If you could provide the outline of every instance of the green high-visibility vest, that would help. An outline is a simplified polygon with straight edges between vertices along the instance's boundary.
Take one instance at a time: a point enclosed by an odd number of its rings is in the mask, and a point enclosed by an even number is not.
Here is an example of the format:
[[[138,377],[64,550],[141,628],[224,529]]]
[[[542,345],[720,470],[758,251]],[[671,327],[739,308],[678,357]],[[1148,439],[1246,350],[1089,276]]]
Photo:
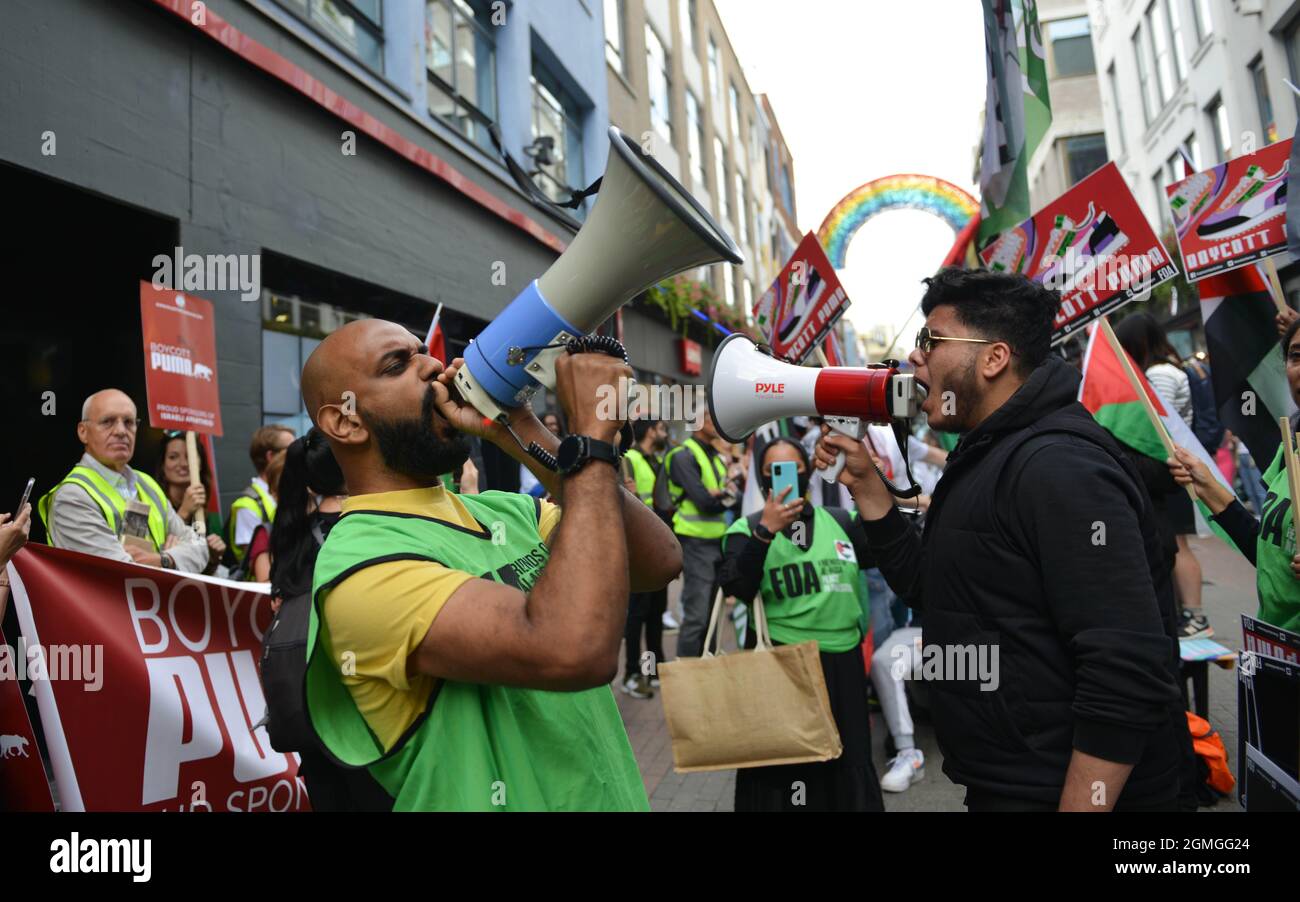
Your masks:
[[[1265,622],[1292,631],[1300,630],[1300,583],[1294,578],[1291,562],[1296,550],[1296,537],[1290,510],[1292,500],[1282,449],[1280,445],[1277,454],[1262,476],[1268,491],[1261,514],[1256,550],[1257,587],[1259,603],[1257,618]]]
[[[669,487],[676,509],[673,519],[673,531],[680,536],[708,539],[720,539],[727,529],[725,512],[703,513],[694,502],[687,497],[683,488],[672,481],[670,476]],[[665,458],[664,465],[670,475],[672,458],[683,450],[689,450],[699,467],[702,483],[707,490],[720,490],[725,482],[727,467],[720,455],[713,457],[711,467],[709,457],[696,439],[688,438],[683,444],[671,450]]]
[[[623,455],[631,464],[635,481],[637,496],[648,506],[653,507],[653,497],[656,478],[654,467],[642,452],[636,448],[631,448]]]
[[[815,639],[821,651],[832,653],[848,651],[863,642],[863,621],[869,622],[869,600],[851,539],[830,513],[822,507],[814,510],[809,548],[801,549],[782,532],[770,543],[764,562],[760,589],[769,630],[774,641],[785,645]],[[724,548],[733,535],[750,536],[749,518],[742,517],[729,527],[723,540]]]
[[[277,507],[274,497],[255,483],[251,483],[232,504],[227,529],[227,543],[237,562],[242,563],[247,553],[247,548],[239,546],[235,541],[238,511],[246,509],[252,511],[262,523],[269,525],[273,522]]]
[[[128,502],[112,485],[93,469],[78,465],[53,488],[38,500],[38,511],[52,545],[54,540],[49,517],[54,495],[65,485],[73,483],[82,487],[100,508],[107,524],[118,537],[122,536]],[[148,529],[156,550],[161,550],[167,539],[167,513],[170,508],[165,492],[153,478],[142,472],[134,469],[137,498],[149,507]]]
[[[439,520],[378,511],[355,510],[344,514],[330,532],[316,563],[307,644],[309,658],[305,686],[309,719],[329,755],[345,766],[366,769],[394,800],[394,810],[649,810],[648,799],[613,695],[608,685],[579,692],[559,692],[441,680],[430,696],[427,708],[392,748],[386,750],[364,720],[342,678],[340,663],[347,650],[333,647],[326,617],[330,589],[366,566],[396,560],[433,561],[529,592],[550,556],[539,532],[539,502],[517,493],[489,492],[458,498],[480,524],[481,535]],[[376,616],[383,617],[384,598],[375,598]]]

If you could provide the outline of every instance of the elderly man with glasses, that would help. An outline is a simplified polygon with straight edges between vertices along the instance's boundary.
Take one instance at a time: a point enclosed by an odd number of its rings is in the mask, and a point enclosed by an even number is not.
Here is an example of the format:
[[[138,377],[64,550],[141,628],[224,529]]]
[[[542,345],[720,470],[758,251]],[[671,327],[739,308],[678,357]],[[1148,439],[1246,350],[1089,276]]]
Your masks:
[[[209,548],[171,507],[164,491],[152,477],[131,467],[139,421],[136,406],[124,392],[108,388],[86,398],[76,432],[85,449],[79,464],[57,485],[39,500],[38,508],[51,545],[118,561],[198,573],[207,568]]]

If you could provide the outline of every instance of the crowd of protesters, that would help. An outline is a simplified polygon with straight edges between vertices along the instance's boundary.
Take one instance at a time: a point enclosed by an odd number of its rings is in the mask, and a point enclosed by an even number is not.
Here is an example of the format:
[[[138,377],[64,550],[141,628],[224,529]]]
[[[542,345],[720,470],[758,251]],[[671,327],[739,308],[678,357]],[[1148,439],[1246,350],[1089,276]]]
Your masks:
[[[971,810],[1044,810],[1087,806],[1098,781],[1114,789],[1108,808],[1186,810],[1194,767],[1180,693],[1178,640],[1213,636],[1201,597],[1202,569],[1187,539],[1197,533],[1189,486],[1259,572],[1259,616],[1281,627],[1300,629],[1300,565],[1292,539],[1260,523],[1289,492],[1282,461],[1254,462],[1217,420],[1206,361],[1182,359],[1154,319],[1140,312],[1117,323],[1122,346],[1217,462],[1232,492],[1184,448],[1162,464],[1111,437],[1078,403],[1079,373],[1048,348],[1056,295],[1015,276],[946,270],[926,282],[925,324],[909,362],[928,391],[926,428],[911,436],[873,425],[861,442],[835,435],[813,417],[784,421],[779,435],[735,445],[720,436],[710,416],[674,440],[668,422],[637,420],[619,474],[629,497],[681,548],[677,611],[663,580],[622,580],[629,589],[618,689],[635,700],[652,699],[660,688],[656,667],[667,660],[663,634],[677,632],[677,657],[710,655],[704,640],[720,604],[742,648],[756,645],[751,605],[761,598],[772,643],[816,642],[844,754],[826,763],[741,769],[736,782],[736,810],[789,810],[793,782],[807,788],[800,805],[820,809],[883,811],[882,791],[902,792],[924,777],[925,758],[916,743],[912,705],[928,709],[951,779],[964,785]],[[373,464],[389,476],[412,473],[456,500],[439,518],[477,526],[479,508],[515,512],[516,502],[480,494],[481,442],[503,438],[476,431],[456,406],[439,408],[447,423],[470,434],[463,451],[422,422],[374,422],[375,461],[334,458],[352,440],[339,419],[298,437],[287,425],[264,425],[248,441],[254,475],[223,516],[214,508],[214,474],[200,442],[195,480],[185,434],[166,432],[151,472],[131,467],[141,422],[131,397],[110,388],[87,397],[76,429],[84,454],[64,479],[41,494],[35,506],[51,545],[124,562],[271,584],[274,608],[320,589],[319,553],[349,505],[349,482]],[[1001,645],[999,691],[951,678],[923,685],[907,678],[920,664],[924,645]],[[342,776],[321,749],[303,753],[303,771],[321,808],[367,807],[370,788]],[[534,529],[550,545],[558,513],[559,482],[521,453],[516,498],[535,508]],[[453,581],[406,561],[386,577],[395,593],[431,591],[441,607],[454,593]],[[1278,323],[1291,393],[1300,402],[1300,319],[1282,316]],[[0,517],[0,565],[28,539],[33,505]],[[874,706],[888,731],[883,775],[873,762],[870,722]],[[663,544],[657,532],[634,539],[629,526],[622,567],[636,576],[638,543]],[[402,515],[418,501],[377,492],[367,474],[366,497]],[[385,722],[395,736],[415,726],[392,691]],[[537,425],[549,443],[565,436],[561,411],[547,411]],[[462,661],[459,671],[507,681],[504,664]],[[773,491],[775,465],[793,466],[797,485]],[[848,463],[834,482],[818,475],[839,453]],[[1101,547],[1088,540],[1095,522],[1106,522],[1110,539]],[[411,595],[425,630],[437,610]],[[605,719],[582,702],[564,717]],[[609,788],[600,805],[637,805]],[[7,600],[7,577],[0,568],[0,615]],[[940,432],[963,437],[945,452]],[[945,394],[957,398],[956,410],[938,406]],[[531,684],[563,687],[561,677]]]

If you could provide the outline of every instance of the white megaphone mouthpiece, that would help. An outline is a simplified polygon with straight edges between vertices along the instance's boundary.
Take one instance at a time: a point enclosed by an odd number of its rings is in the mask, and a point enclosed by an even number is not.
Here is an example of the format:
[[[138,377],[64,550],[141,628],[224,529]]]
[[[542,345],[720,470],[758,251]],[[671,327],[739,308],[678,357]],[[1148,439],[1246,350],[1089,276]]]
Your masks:
[[[707,385],[709,410],[719,434],[729,442],[740,443],[762,424],[787,417],[820,416],[835,430],[861,440],[868,423],[887,424],[916,417],[926,394],[913,375],[885,365],[861,368],[797,366],[777,359],[739,332],[725,338],[715,351]],[[835,479],[843,465],[843,454],[836,466],[822,473],[829,480]]]
[[[677,273],[716,262],[743,263],[743,258],[734,241],[675,178],[616,127],[609,128],[610,157],[593,210],[571,245],[541,278],[533,282],[466,348],[465,363],[454,379],[460,395],[486,416],[504,421],[505,411],[526,403],[539,384],[554,389],[555,361],[569,340],[589,334],[638,293]]]

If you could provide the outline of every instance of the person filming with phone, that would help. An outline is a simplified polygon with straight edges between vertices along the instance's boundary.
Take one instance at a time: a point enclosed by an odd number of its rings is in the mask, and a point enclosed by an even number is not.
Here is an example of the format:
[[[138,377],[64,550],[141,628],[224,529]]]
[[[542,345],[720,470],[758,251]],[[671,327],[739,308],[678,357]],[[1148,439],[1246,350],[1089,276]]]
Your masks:
[[[760,475],[766,501],[762,510],[736,520],[724,535],[720,580],[725,593],[748,603],[760,594],[767,624],[774,645],[817,641],[832,713],[845,749],[839,758],[826,762],[747,768],[736,771],[735,811],[884,811],[883,800],[871,756],[866,670],[861,646],[868,617],[868,600],[859,569],[873,566],[856,512],[812,505],[806,501],[813,471],[806,451],[797,440],[783,437],[772,440],[763,451]],[[797,804],[790,788],[801,781],[807,793]],[[756,646],[756,628],[747,629],[746,647]]]

